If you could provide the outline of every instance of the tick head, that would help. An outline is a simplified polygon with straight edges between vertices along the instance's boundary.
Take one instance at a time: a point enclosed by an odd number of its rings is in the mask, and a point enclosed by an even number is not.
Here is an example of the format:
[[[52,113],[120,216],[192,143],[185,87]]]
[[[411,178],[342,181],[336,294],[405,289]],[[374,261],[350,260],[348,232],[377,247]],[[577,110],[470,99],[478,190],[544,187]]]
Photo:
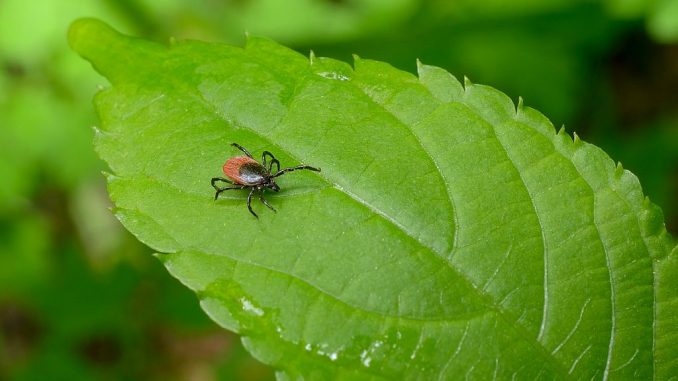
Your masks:
[[[279,192],[280,190],[279,186],[275,183],[273,179],[272,178],[266,186],[276,192]]]

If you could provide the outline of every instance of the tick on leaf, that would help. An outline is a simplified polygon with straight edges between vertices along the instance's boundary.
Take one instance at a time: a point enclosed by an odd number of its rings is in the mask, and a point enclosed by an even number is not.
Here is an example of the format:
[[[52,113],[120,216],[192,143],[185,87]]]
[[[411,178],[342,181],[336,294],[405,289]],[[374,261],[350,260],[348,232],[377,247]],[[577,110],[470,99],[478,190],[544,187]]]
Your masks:
[[[258,218],[258,215],[252,210],[251,201],[253,194],[257,191],[259,199],[262,203],[275,212],[277,211],[264,199],[263,194],[264,190],[268,188],[276,192],[280,191],[279,186],[275,183],[275,178],[292,171],[304,169],[320,172],[320,168],[316,168],[308,165],[301,165],[280,169],[280,162],[268,151],[263,151],[261,164],[255,160],[249,152],[243,147],[236,143],[230,144],[243,152],[247,156],[240,156],[229,158],[223,166],[223,172],[229,179],[217,177],[211,179],[211,184],[216,191],[214,199],[216,200],[221,192],[234,189],[248,189],[247,207],[251,214]],[[223,182],[234,185],[220,188],[216,182]],[[275,172],[272,171],[274,164],[276,167]],[[271,159],[269,163],[267,157]]]

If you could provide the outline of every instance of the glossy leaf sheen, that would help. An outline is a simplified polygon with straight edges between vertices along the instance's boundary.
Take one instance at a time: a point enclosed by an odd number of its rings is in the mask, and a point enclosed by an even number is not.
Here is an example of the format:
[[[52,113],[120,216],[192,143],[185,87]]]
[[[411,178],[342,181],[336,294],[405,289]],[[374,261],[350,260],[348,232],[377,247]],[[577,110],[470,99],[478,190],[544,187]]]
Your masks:
[[[555,130],[544,116],[487,86],[460,83],[443,69],[419,64],[417,77],[376,61],[355,59],[355,67],[330,59],[303,56],[268,40],[250,37],[245,48],[191,41],[174,43],[169,47],[123,36],[97,20],[80,20],[71,27],[70,44],[114,85],[95,97],[103,128],[96,135],[96,148],[112,169],[108,185],[120,221],[141,240],[156,250],[170,272],[199,295],[204,310],[219,324],[242,335],[246,346],[258,359],[281,370],[280,379],[490,379],[664,378],[678,373],[676,333],[678,311],[676,253],[664,228],[660,210],[644,198],[636,177],[615,164],[598,148]],[[281,193],[266,195],[279,212],[275,215],[257,201],[253,205],[262,218],[254,219],[245,208],[245,192],[231,191],[215,202],[208,179],[219,175],[224,160],[239,153],[228,144],[240,142],[258,156],[263,149],[274,152],[284,165],[310,164],[322,167],[322,173],[298,172],[280,178]]]

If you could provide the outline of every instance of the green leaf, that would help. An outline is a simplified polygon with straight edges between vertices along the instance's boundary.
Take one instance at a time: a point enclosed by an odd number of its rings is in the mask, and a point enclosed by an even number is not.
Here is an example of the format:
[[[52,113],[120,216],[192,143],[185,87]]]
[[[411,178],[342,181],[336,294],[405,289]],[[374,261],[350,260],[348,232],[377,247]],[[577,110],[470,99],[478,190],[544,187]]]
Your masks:
[[[294,44],[339,41],[370,35],[381,34],[410,19],[412,15],[420,6],[421,0],[368,0],[354,1],[332,0],[287,0],[283,2],[276,0],[252,0],[236,2],[193,3],[180,0],[137,0],[141,8],[151,15],[155,15],[154,22],[194,36],[197,31],[204,31],[203,35],[218,35],[224,38],[241,40],[243,29],[253,33],[274,36],[279,40]]]
[[[281,370],[280,379],[431,379],[486,378],[551,379],[611,378],[664,379],[678,371],[678,352],[675,339],[678,311],[676,252],[664,227],[661,211],[644,197],[636,177],[614,164],[602,150],[554,129],[544,116],[490,87],[459,82],[441,68],[419,65],[417,77],[376,61],[355,58],[355,67],[328,58],[306,58],[266,39],[249,38],[245,48],[195,41],[174,43],[169,47],[124,36],[99,21],[87,19],[74,22],[69,35],[72,46],[114,85],[95,97],[102,124],[95,146],[115,174],[108,175],[109,189],[119,220],[142,241],[155,249],[170,272],[199,295],[203,309],[219,324],[242,335],[244,343],[256,358]],[[299,171],[278,179],[283,191],[265,196],[279,211],[275,215],[257,201],[253,205],[261,217],[255,220],[245,208],[246,192],[233,191],[216,201],[208,180],[219,175],[224,160],[240,153],[228,145],[236,141],[257,154],[269,149],[285,166],[306,163],[322,167],[322,173]]]
[[[656,1],[644,0],[604,0],[603,4],[608,10],[612,14],[618,17],[631,19],[644,17],[646,19],[647,29],[651,37],[658,42],[667,43],[675,43],[678,39],[678,1],[674,0],[660,0]]]
[[[678,39],[678,1],[674,0],[665,0],[654,3],[655,6],[651,8],[648,18],[648,30],[650,33],[657,41],[665,43],[675,43]]]

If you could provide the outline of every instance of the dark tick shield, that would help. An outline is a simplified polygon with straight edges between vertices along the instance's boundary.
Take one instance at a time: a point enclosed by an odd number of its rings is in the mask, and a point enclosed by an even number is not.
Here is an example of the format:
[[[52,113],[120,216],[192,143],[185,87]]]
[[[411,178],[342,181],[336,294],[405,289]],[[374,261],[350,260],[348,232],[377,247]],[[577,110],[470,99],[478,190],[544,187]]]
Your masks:
[[[221,192],[233,189],[249,189],[247,204],[248,210],[258,219],[258,215],[251,209],[251,200],[254,193],[257,192],[261,202],[275,212],[276,211],[263,197],[263,192],[267,188],[277,192],[281,189],[275,182],[275,178],[289,172],[302,169],[306,169],[318,172],[321,169],[306,165],[301,165],[280,169],[280,163],[270,152],[264,151],[262,155],[262,159],[261,163],[256,161],[248,151],[237,143],[232,143],[232,145],[241,151],[247,156],[239,156],[228,159],[223,168],[223,172],[228,178],[215,177],[211,179],[211,184],[216,191],[214,199],[216,200]],[[216,185],[219,181],[234,185],[221,188]],[[276,168],[275,172],[272,171],[274,164]],[[270,161],[266,160],[270,157]]]

